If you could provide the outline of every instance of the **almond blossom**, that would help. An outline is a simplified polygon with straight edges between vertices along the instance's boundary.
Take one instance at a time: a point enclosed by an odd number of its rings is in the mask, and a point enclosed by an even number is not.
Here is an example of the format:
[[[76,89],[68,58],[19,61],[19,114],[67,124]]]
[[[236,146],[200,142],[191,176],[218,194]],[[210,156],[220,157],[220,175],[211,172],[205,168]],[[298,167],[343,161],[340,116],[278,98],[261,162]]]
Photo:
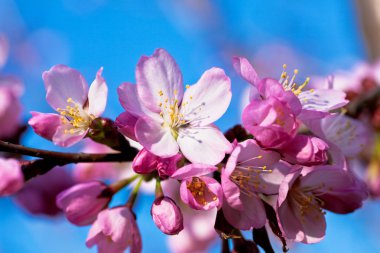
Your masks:
[[[15,193],[21,189],[24,185],[24,179],[23,174],[21,170],[21,165],[18,160],[12,159],[8,159],[0,158],[0,196],[7,196]]]
[[[87,83],[81,74],[77,71],[64,65],[55,65],[49,71],[45,71],[42,76],[44,81],[47,94],[46,99],[50,106],[60,114],[32,112],[32,117],[28,122],[37,134],[49,140],[53,141],[54,144],[65,147],[73,145],[85,137],[93,120],[101,115],[105,109],[108,89],[104,79],[101,75],[104,68],[100,68],[96,75],[96,77],[89,89]]]
[[[134,125],[135,137],[149,152],[161,157],[168,157],[176,155],[180,150],[189,161],[196,163],[204,163],[214,165],[220,162],[231,149],[231,145],[219,130],[212,123],[221,117],[227,109],[231,100],[230,80],[225,74],[223,70],[218,68],[211,68],[204,73],[195,85],[186,85],[187,89],[183,91],[182,75],[174,59],[164,49],[159,49],[154,52],[153,56],[141,58],[137,65],[136,72],[136,85],[129,83],[123,83],[118,90],[120,102],[128,114],[122,117],[129,122],[120,125]]]

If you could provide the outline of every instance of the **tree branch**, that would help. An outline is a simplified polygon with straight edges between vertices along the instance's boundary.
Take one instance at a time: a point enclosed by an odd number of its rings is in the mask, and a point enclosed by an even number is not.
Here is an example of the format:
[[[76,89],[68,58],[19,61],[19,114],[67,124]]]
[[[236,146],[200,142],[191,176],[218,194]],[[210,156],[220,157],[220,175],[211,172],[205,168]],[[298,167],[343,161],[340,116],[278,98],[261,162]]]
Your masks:
[[[71,153],[50,151],[41,149],[27,147],[20,145],[14,144],[0,140],[0,151],[19,154],[29,156],[42,158],[52,160],[57,160],[57,164],[64,163],[66,164],[71,163],[97,162],[121,162],[132,161],[138,152],[137,149],[131,147],[126,151],[128,152],[118,153],[88,154],[89,153]]]

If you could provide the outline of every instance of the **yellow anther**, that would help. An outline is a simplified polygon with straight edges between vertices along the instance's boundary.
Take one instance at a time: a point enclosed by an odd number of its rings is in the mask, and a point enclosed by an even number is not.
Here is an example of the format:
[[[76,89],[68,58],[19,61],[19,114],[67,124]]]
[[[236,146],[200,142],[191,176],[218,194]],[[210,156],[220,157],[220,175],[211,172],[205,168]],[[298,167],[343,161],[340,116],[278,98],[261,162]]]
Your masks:
[[[299,70],[297,69],[296,70],[295,68],[294,73],[296,76],[299,72]]]
[[[193,99],[192,95],[191,97],[190,95],[190,99]]]
[[[186,88],[187,89],[191,86],[188,84],[185,86]]]
[[[174,90],[173,93],[175,95],[179,94],[178,93],[178,90]]]
[[[68,103],[72,103],[73,101],[73,100],[70,96],[67,100]]]
[[[163,96],[163,91],[161,90],[158,92],[159,96]]]
[[[283,69],[286,69],[287,67],[287,65],[285,64],[283,64]]]

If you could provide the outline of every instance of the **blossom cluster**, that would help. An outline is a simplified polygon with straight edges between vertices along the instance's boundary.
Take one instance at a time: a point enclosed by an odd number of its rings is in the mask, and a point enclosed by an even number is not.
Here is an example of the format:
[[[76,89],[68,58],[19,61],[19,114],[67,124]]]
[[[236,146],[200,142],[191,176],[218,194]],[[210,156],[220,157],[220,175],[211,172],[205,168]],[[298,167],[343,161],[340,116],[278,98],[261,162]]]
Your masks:
[[[271,222],[277,224],[279,231],[274,233],[283,240],[314,244],[324,239],[326,228],[326,211],[342,214],[350,213],[361,207],[368,194],[366,185],[355,173],[350,159],[359,155],[364,149],[368,140],[368,130],[362,122],[345,114],[348,101],[345,91],[334,89],[332,84],[322,88],[309,82],[310,78],[299,84],[297,80],[298,69],[289,75],[285,64],[279,79],[260,77],[246,58],[236,57],[232,58],[232,65],[236,72],[250,87],[249,104],[243,109],[241,133],[237,134],[232,130],[225,134],[214,124],[227,110],[232,99],[231,80],[221,68],[214,67],[204,72],[195,84],[185,86],[180,68],[170,54],[163,49],[157,49],[152,56],[142,56],[136,67],[136,83],[122,83],[117,90],[120,102],[125,111],[117,117],[112,126],[129,141],[138,144],[139,150],[131,164],[115,163],[82,163],[75,168],[72,186],[56,195],[56,204],[64,213],[69,221],[78,226],[92,225],[85,244],[89,247],[98,246],[98,252],[123,252],[128,248],[133,252],[142,252],[142,241],[133,207],[141,187],[151,182],[155,185],[155,199],[150,210],[153,222],[162,232],[175,238],[184,238],[180,246],[172,240],[172,248],[178,252],[193,252],[204,251],[217,234],[213,229],[199,237],[194,223],[201,218],[207,228],[215,226],[223,239],[244,238],[240,231],[261,229]],[[111,141],[98,123],[106,107],[108,88],[100,67],[90,87],[78,71],[63,65],[56,65],[42,75],[46,90],[46,100],[56,113],[31,112],[32,116],[28,122],[36,133],[59,146],[69,147],[87,137],[85,153],[123,153],[122,149],[115,150],[113,145],[103,146]],[[0,158],[0,195],[21,194],[27,188],[22,169],[22,163],[14,159]],[[130,185],[134,186],[125,205],[110,206],[111,200],[120,190]],[[232,235],[218,228],[228,226],[239,232]],[[268,209],[275,211],[275,219],[268,214]]]

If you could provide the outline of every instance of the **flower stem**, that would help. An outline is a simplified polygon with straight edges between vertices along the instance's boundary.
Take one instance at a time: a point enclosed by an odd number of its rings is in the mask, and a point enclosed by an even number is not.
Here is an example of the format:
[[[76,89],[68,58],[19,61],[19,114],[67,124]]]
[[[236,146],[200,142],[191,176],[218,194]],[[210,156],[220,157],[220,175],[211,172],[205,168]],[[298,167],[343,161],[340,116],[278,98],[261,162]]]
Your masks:
[[[161,181],[158,177],[156,180],[155,195],[156,199],[163,197],[164,197],[164,195],[163,190],[161,185]]]
[[[139,175],[134,175],[134,176],[127,178],[121,180],[112,184],[109,186],[110,190],[114,193],[116,193],[131,183],[139,177]]]
[[[126,206],[130,208],[131,210],[136,200],[138,193],[140,187],[143,180],[143,177],[141,177],[136,185],[132,191],[130,196],[126,204]]]

